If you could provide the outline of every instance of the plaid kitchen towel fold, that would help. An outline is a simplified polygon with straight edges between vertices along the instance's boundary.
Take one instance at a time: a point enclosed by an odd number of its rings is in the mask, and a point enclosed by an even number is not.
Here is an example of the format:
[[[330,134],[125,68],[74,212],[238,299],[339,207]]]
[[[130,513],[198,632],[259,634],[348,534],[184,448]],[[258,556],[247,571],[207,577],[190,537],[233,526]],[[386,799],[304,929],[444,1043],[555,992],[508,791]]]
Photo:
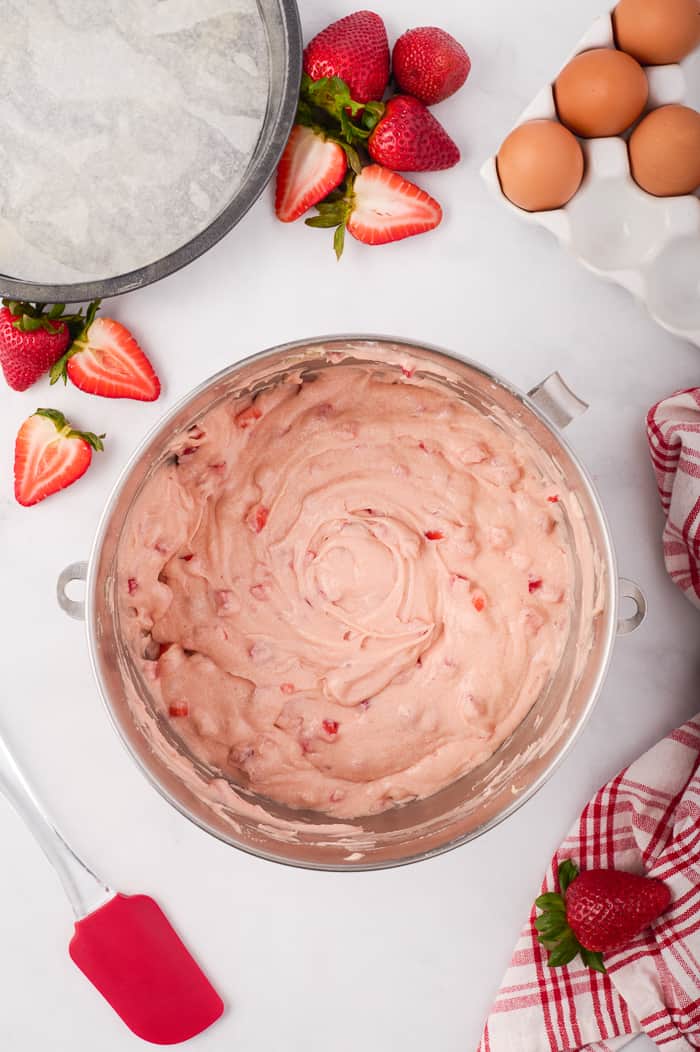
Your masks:
[[[693,603],[700,608],[700,387],[680,392],[658,403],[650,409],[647,418],[648,439],[660,497],[667,519],[663,534],[663,548],[666,567],[671,577]]]
[[[669,735],[600,790],[586,808],[551,862],[541,892],[557,890],[558,863],[570,857],[582,868],[616,868],[660,878],[670,886],[672,905],[654,924],[622,950],[605,955],[607,975],[585,969],[578,957],[567,967],[548,969],[547,952],[536,940],[534,905],[486,1023],[478,1052],[556,1052],[585,1049],[589,1052],[615,1052],[643,1031],[665,1052],[680,1052],[700,1048],[700,715]]]

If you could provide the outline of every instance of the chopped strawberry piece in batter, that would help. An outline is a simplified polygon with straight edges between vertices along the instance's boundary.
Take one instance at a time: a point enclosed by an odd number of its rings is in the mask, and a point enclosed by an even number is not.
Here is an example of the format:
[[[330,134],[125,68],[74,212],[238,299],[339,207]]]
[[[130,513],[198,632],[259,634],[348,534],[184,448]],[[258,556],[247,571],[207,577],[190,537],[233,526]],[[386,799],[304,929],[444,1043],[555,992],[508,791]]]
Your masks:
[[[235,422],[240,429],[245,429],[254,422],[262,417],[262,411],[254,404],[253,404],[240,412],[235,418]]]
[[[427,539],[432,541],[435,540],[440,540],[444,538],[444,534],[438,530],[427,530],[424,535]]]
[[[331,736],[334,736],[338,733],[339,725],[338,721],[329,719],[324,719],[322,725],[325,732]]]
[[[133,595],[137,589],[138,585],[136,578],[130,577],[127,582],[128,592],[129,595]]]
[[[214,599],[216,608],[219,613],[227,611],[231,609],[233,604],[233,591],[226,589],[221,589],[214,592]]]
[[[288,682],[280,684],[280,690],[283,694],[290,695],[295,692],[295,688],[293,684]]]
[[[530,578],[528,585],[528,589],[531,594],[541,588],[543,583],[542,579],[538,578]]]
[[[189,715],[189,707],[187,703],[177,703],[173,704],[170,704],[168,710],[169,716],[174,718],[179,717],[185,717]]]
[[[483,611],[486,605],[484,597],[478,595],[473,597],[472,603],[476,611],[479,612]]]

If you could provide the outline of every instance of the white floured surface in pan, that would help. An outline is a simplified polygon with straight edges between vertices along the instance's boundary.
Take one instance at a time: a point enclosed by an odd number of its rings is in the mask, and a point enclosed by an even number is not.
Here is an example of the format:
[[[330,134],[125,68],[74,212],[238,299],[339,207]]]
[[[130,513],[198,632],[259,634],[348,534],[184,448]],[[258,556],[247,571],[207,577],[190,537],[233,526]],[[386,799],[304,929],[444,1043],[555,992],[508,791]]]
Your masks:
[[[48,284],[115,277],[160,259],[202,231],[230,201],[243,178],[261,132],[268,98],[269,72],[265,31],[255,0],[31,0],[0,0],[0,271],[16,278]]]

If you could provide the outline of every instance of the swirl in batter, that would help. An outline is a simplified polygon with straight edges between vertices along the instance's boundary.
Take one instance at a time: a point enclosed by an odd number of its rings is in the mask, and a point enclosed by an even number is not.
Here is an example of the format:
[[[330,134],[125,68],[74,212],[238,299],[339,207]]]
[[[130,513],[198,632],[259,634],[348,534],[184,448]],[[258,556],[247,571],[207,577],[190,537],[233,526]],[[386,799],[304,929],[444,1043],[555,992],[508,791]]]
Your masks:
[[[120,548],[118,588],[127,638],[158,705],[193,754],[238,784],[286,805],[347,817],[372,814],[404,801],[432,794],[488,758],[523,719],[557,667],[569,630],[573,567],[557,497],[524,445],[446,390],[357,365],[322,369],[312,381],[282,383],[246,403],[226,401],[207,413],[150,478],[132,510]]]

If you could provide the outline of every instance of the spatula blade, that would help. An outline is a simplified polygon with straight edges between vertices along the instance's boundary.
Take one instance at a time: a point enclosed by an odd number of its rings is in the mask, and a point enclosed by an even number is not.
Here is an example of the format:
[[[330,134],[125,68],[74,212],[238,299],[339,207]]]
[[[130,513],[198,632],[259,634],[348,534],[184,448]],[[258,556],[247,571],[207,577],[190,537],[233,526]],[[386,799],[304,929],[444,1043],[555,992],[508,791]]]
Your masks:
[[[191,1038],[215,1022],[223,1012],[223,1002],[187,949],[156,902],[147,895],[117,895],[77,923],[69,948],[71,958],[132,1031],[139,1037],[156,1044],[174,1044]]]

